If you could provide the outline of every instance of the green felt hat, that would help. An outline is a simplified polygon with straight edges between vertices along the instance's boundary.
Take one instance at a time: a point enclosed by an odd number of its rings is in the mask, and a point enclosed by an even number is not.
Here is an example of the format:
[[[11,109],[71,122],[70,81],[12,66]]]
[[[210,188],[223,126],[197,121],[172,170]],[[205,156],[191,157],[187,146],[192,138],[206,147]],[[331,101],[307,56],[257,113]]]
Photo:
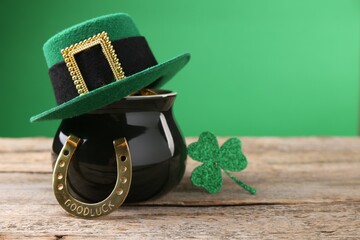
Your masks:
[[[49,74],[54,90],[57,106],[32,117],[29,121],[33,122],[42,120],[61,119],[69,118],[84,114],[108,105],[144,88],[159,88],[184,67],[190,58],[190,54],[182,54],[162,63],[157,63],[144,37],[139,32],[128,14],[118,13],[95,18],[66,29],[57,34],[48,40],[43,47],[46,60],[49,70]]]

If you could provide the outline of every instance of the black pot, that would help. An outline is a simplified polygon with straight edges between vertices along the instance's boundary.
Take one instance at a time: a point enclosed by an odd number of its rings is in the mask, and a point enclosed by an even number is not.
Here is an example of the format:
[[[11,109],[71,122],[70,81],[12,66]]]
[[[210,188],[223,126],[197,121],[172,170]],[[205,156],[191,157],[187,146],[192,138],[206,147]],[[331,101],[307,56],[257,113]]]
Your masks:
[[[99,110],[73,118],[63,120],[56,133],[53,143],[53,166],[68,136],[72,134],[82,139],[82,143],[77,149],[70,163],[68,173],[68,180],[70,193],[79,200],[89,203],[98,202],[106,198],[113,190],[116,180],[116,161],[113,140],[125,137],[128,143],[132,160],[132,182],[126,202],[134,202],[147,200],[151,198],[160,196],[168,191],[178,184],[184,174],[186,157],[186,145],[173,117],[172,108],[176,95],[173,91],[157,90],[159,94],[150,96],[129,96],[120,101]]]

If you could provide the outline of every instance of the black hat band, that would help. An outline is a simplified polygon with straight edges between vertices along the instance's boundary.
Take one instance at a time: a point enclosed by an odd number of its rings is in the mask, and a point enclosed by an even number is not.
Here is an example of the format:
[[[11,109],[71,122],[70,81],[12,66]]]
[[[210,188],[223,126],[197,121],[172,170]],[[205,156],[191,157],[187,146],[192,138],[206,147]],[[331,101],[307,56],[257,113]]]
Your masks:
[[[130,76],[136,73],[144,70],[150,67],[157,65],[157,61],[152,53],[148,44],[145,38],[140,36],[136,36],[112,41],[113,48],[119,59],[122,69],[126,76]],[[77,53],[74,57],[83,77],[89,91],[90,91],[108,84],[114,81],[114,74],[106,58],[103,53],[100,45],[97,45]],[[71,75],[65,62],[61,62],[52,66],[49,70],[49,74],[54,91],[57,104],[61,104],[74,98],[79,95]]]

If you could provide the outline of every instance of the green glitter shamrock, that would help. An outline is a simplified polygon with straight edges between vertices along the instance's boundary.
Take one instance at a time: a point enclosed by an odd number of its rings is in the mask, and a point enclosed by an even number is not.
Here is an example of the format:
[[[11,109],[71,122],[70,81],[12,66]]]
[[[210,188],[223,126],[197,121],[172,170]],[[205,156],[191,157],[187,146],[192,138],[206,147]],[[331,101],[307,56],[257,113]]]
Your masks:
[[[252,194],[256,194],[256,190],[242,182],[228,171],[237,172],[246,168],[247,164],[247,160],[241,149],[241,141],[237,138],[230,138],[220,148],[217,139],[215,135],[209,132],[203,132],[200,136],[198,142],[191,143],[188,147],[188,154],[192,159],[204,163],[196,168],[192,171],[191,179],[193,186],[203,187],[208,192],[212,194],[218,193],[222,186],[222,178],[221,169],[234,181],[240,186]]]

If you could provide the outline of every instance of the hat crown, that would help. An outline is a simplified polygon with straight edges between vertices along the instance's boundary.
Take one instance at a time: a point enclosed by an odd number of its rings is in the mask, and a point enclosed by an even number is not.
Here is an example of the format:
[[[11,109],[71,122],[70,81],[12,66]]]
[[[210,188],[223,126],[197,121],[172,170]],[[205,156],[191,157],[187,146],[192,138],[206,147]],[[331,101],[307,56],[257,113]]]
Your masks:
[[[133,21],[129,15],[124,13],[117,13],[94,18],[89,20],[73,26],[62,31],[58,33],[52,37],[44,44],[43,49],[48,68],[50,68],[54,65],[64,60],[61,53],[61,50],[66,48],[73,44],[77,43],[104,31],[108,34],[110,40],[116,40],[129,37],[140,36],[139,32]]]

